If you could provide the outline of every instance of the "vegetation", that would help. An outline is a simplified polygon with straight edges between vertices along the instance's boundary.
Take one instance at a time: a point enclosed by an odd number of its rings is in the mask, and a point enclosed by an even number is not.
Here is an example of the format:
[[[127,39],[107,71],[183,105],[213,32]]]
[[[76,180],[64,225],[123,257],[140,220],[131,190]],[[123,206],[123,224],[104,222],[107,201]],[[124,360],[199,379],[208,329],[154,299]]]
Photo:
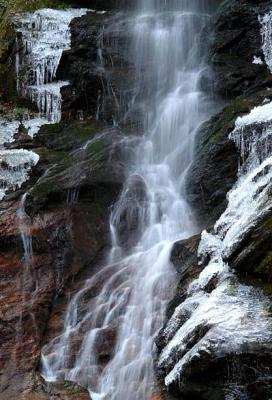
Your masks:
[[[5,11],[7,16],[14,12],[31,11],[46,7],[59,8],[63,8],[67,7],[67,3],[69,4],[68,2],[64,2],[60,0],[0,0],[0,6],[5,8],[6,10]]]

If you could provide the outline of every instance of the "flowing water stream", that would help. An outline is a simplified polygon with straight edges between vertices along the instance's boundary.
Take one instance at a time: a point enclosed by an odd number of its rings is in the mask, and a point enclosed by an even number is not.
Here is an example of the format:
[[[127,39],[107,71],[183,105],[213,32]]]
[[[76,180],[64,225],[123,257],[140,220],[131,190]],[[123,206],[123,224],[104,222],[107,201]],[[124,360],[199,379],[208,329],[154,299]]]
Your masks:
[[[164,322],[166,308],[175,288],[176,275],[169,260],[172,246],[176,240],[189,237],[199,231],[184,195],[184,180],[192,158],[195,134],[214,109],[211,98],[201,88],[202,81],[210,78],[210,72],[205,62],[201,35],[209,17],[208,1],[195,0],[185,1],[165,1],[139,0],[137,13],[128,22],[131,41],[131,53],[135,69],[137,93],[141,93],[141,107],[143,111],[145,132],[134,150],[135,155],[128,165],[128,178],[118,201],[113,209],[110,222],[112,241],[112,248],[108,260],[95,276],[85,282],[85,286],[72,298],[67,311],[63,334],[44,347],[42,358],[42,374],[47,380],[66,379],[76,381],[89,388],[93,399],[128,400],[147,400],[156,391],[153,364],[154,339]],[[115,338],[115,347],[109,362],[105,366],[99,359],[98,348],[101,341],[111,333]],[[125,247],[119,231],[124,221],[133,238],[130,245]],[[78,349],[76,358],[72,356],[74,348]]]

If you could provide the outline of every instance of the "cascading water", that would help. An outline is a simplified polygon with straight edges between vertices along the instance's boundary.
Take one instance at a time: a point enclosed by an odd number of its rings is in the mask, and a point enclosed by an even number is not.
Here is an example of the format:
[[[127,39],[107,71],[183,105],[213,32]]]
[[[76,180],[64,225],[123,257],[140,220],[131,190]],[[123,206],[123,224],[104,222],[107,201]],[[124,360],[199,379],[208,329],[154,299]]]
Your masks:
[[[184,195],[184,181],[187,169],[192,159],[194,137],[199,127],[209,116],[213,108],[212,100],[201,89],[202,77],[209,78],[209,71],[204,61],[200,43],[201,33],[209,18],[204,6],[207,2],[195,0],[191,1],[157,2],[150,0],[139,2],[139,13],[129,22],[132,44],[131,49],[136,71],[136,81],[138,97],[144,117],[145,134],[138,142],[135,155],[128,165],[128,177],[120,197],[112,212],[110,223],[112,238],[112,249],[107,263],[97,274],[86,282],[82,290],[75,295],[68,306],[63,334],[53,340],[43,349],[42,362],[42,375],[48,380],[66,379],[76,381],[89,388],[93,399],[99,398],[115,400],[147,400],[156,391],[153,364],[154,339],[164,322],[166,307],[175,287],[175,273],[169,260],[173,242],[193,235],[198,229]],[[111,358],[105,367],[99,358],[97,349],[105,337],[110,334],[115,337],[116,344]],[[124,223],[127,230],[125,234],[131,236],[124,241],[122,230]],[[79,350],[74,358],[74,348]],[[79,334],[83,334],[82,341]]]

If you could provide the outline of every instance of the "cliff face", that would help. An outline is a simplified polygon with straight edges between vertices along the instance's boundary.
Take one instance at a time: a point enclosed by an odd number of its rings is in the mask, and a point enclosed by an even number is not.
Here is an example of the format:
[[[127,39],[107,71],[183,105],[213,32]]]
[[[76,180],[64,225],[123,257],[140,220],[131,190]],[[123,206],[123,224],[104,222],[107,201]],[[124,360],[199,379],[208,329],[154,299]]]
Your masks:
[[[112,10],[104,14],[88,14],[71,22],[72,48],[63,54],[57,73],[57,79],[70,81],[70,85],[62,88],[62,122],[43,126],[32,141],[22,126],[14,143],[8,144],[8,149],[22,148],[35,151],[41,159],[32,171],[29,180],[19,189],[8,193],[0,203],[0,276],[1,288],[0,311],[0,399],[47,400],[53,398],[86,400],[90,395],[78,385],[67,382],[47,385],[38,374],[42,346],[62,333],[65,315],[70,298],[101,265],[110,247],[109,221],[110,209],[119,196],[126,174],[123,163],[127,156],[122,143],[123,134],[120,129],[112,126],[116,111],[113,96],[127,89],[129,98],[134,70],[127,53],[128,40],[125,25],[119,24],[118,40],[123,44],[123,53],[117,53],[115,43],[117,33],[108,28],[121,17],[114,13],[115,1],[92,1],[92,8]],[[227,207],[226,195],[236,182],[240,155],[234,143],[228,139],[234,129],[236,119],[272,98],[272,75],[265,64],[252,64],[254,56],[263,58],[262,45],[258,15],[264,15],[271,7],[270,1],[246,1],[228,0],[223,2],[206,31],[215,78],[214,90],[220,98],[221,107],[219,112],[201,128],[197,138],[194,161],[187,175],[187,197],[194,208],[200,226],[209,230]],[[271,391],[271,348],[267,345],[260,345],[242,348],[239,353],[233,354],[223,351],[216,354],[203,353],[188,366],[183,383],[170,385],[170,394],[165,389],[164,379],[168,369],[158,368],[158,379],[162,387],[161,398],[177,398],[206,400],[240,399],[241,392],[245,399],[269,399]],[[272,225],[271,214],[266,214],[247,233],[228,261],[241,280],[249,281],[251,285],[271,295],[271,245]],[[185,302],[187,290],[192,280],[198,277],[204,267],[199,265],[197,255],[200,235],[186,241],[178,242],[172,251],[172,261],[176,268],[180,282],[175,296],[169,307],[167,317],[169,321],[176,307]],[[26,106],[34,113],[35,107],[16,95],[15,71],[11,67],[15,61],[14,32],[11,28],[7,37],[8,45],[2,54],[0,75],[2,91],[3,117],[12,111],[14,105],[25,106],[18,111],[21,118]],[[115,339],[115,330],[106,333],[101,345],[100,362],[103,368],[112,355]],[[127,134],[139,129],[137,115],[129,115],[120,125]],[[156,341],[159,357],[169,340],[163,329]],[[195,332],[187,346],[192,348],[206,333],[205,329]],[[103,43],[104,64],[102,70],[99,57],[102,43],[97,40],[102,30],[104,34]],[[211,293],[218,283],[215,276],[205,288],[205,293]],[[90,6],[88,1],[81,0],[72,2],[79,6]],[[105,90],[105,84],[110,78],[111,90]],[[126,226],[124,217],[124,230],[133,228]],[[95,120],[99,111],[100,123]],[[74,350],[73,358],[77,351],[76,343]],[[81,309],[88,305],[88,299]]]

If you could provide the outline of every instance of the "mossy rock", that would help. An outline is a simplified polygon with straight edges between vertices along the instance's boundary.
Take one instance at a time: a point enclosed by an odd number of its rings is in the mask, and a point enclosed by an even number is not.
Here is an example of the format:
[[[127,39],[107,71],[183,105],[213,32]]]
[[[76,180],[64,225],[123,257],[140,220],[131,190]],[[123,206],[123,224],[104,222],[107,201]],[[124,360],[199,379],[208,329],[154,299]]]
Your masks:
[[[272,89],[268,90],[262,90],[250,96],[241,96],[230,102],[216,115],[213,117],[201,127],[196,140],[194,160],[188,172],[186,187],[188,199],[195,211],[201,225],[205,228],[212,226],[224,211],[227,205],[226,195],[233,186],[237,179],[238,167],[240,159],[240,154],[234,142],[229,139],[229,135],[233,130],[235,126],[235,121],[239,117],[249,113],[254,107],[263,104],[264,99],[272,99]]]
[[[34,140],[34,144],[38,146],[45,146],[51,149],[58,150],[63,150],[67,151],[84,145],[87,141],[92,139],[102,128],[103,130],[103,125],[95,120],[80,122],[75,121],[71,123],[62,122],[54,124],[43,125],[40,130],[39,133]]]
[[[81,124],[75,122],[69,125],[64,123],[42,126],[40,133],[35,140],[36,144],[41,146],[36,150],[40,156],[41,162],[45,164],[45,168],[46,172],[30,190],[30,194],[35,204],[40,205],[46,204],[51,202],[62,201],[66,198],[69,190],[77,190],[83,187],[96,186],[100,182],[111,182],[111,174],[109,163],[112,163],[113,167],[118,169],[117,160],[109,160],[113,142],[117,138],[116,134],[110,132],[106,134],[98,130],[99,125],[95,122]],[[118,181],[118,171],[116,180]]]
[[[269,250],[267,254],[265,257],[261,262],[255,269],[254,272],[263,276],[266,276],[269,281],[272,281],[272,249],[270,252]]]

